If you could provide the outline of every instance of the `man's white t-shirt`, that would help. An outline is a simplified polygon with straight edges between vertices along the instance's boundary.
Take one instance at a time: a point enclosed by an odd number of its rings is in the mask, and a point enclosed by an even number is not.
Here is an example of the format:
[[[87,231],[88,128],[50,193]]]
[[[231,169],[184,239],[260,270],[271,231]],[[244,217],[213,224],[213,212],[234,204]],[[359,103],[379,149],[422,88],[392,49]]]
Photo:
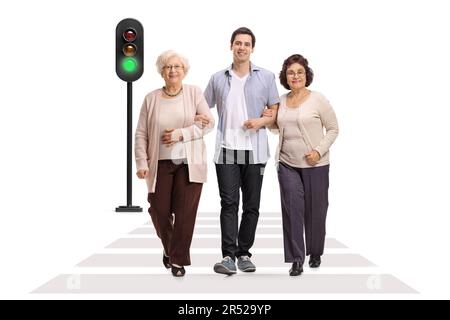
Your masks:
[[[236,150],[252,150],[251,139],[246,127],[242,124],[248,119],[244,90],[245,83],[247,79],[248,74],[241,78],[239,77],[231,70],[230,72],[231,76],[231,84],[229,93],[227,97],[223,118],[224,138],[222,145],[224,148]]]

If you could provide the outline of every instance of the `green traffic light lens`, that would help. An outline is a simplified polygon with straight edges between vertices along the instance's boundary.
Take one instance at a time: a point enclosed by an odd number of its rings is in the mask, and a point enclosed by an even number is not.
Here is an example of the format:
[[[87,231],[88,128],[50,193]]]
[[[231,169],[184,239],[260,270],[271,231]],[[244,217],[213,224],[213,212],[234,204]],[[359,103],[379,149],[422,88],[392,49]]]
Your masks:
[[[131,72],[135,72],[137,69],[137,61],[133,58],[124,58],[122,62],[122,67],[124,70],[125,71],[131,73]]]

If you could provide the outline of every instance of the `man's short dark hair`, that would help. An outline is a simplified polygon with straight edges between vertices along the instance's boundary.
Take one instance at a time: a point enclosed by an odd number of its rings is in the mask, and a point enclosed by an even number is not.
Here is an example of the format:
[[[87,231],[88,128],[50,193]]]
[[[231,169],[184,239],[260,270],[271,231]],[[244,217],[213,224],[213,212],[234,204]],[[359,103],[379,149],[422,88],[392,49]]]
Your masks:
[[[252,40],[252,47],[256,46],[255,45],[256,40],[255,36],[252,31],[248,28],[245,27],[241,27],[237,29],[232,33],[230,44],[233,45],[234,40],[237,35],[242,34],[246,34],[251,36]]]

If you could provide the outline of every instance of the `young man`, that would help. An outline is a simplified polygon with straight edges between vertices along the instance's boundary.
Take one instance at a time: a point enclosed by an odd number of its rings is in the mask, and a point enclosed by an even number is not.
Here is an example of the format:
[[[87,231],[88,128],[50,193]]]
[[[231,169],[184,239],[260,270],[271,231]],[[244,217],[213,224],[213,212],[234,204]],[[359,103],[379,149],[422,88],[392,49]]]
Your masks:
[[[251,63],[250,56],[253,52],[255,44],[255,37],[250,29],[243,27],[233,31],[230,48],[233,54],[233,62],[231,66],[214,74],[211,78],[205,92],[205,97],[211,109],[216,105],[219,119],[214,160],[216,169],[221,200],[221,212],[220,216],[223,260],[214,266],[214,272],[225,274],[236,274],[236,258],[238,268],[244,272],[253,272],[257,269],[250,259],[251,255],[250,250],[254,242],[259,213],[260,199],[264,168],[269,156],[268,140],[265,127],[275,123],[279,100],[274,74]],[[240,225],[238,228],[238,216],[240,189],[242,190],[243,204],[243,211]],[[273,110],[271,117],[262,117],[263,111],[267,107]]]

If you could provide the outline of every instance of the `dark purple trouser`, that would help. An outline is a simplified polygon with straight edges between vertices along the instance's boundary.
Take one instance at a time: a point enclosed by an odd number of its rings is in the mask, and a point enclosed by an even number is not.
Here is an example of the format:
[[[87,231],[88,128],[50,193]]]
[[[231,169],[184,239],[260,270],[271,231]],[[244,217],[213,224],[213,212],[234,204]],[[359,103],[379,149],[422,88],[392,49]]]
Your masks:
[[[282,211],[283,231],[285,262],[292,262],[297,261],[303,264],[305,257],[305,245],[303,236],[303,232],[305,233],[306,243],[306,255],[320,256],[323,254],[324,248],[326,229],[326,219],[328,204],[329,170],[329,165],[309,168],[294,168],[279,161],[278,174],[280,188]]]

